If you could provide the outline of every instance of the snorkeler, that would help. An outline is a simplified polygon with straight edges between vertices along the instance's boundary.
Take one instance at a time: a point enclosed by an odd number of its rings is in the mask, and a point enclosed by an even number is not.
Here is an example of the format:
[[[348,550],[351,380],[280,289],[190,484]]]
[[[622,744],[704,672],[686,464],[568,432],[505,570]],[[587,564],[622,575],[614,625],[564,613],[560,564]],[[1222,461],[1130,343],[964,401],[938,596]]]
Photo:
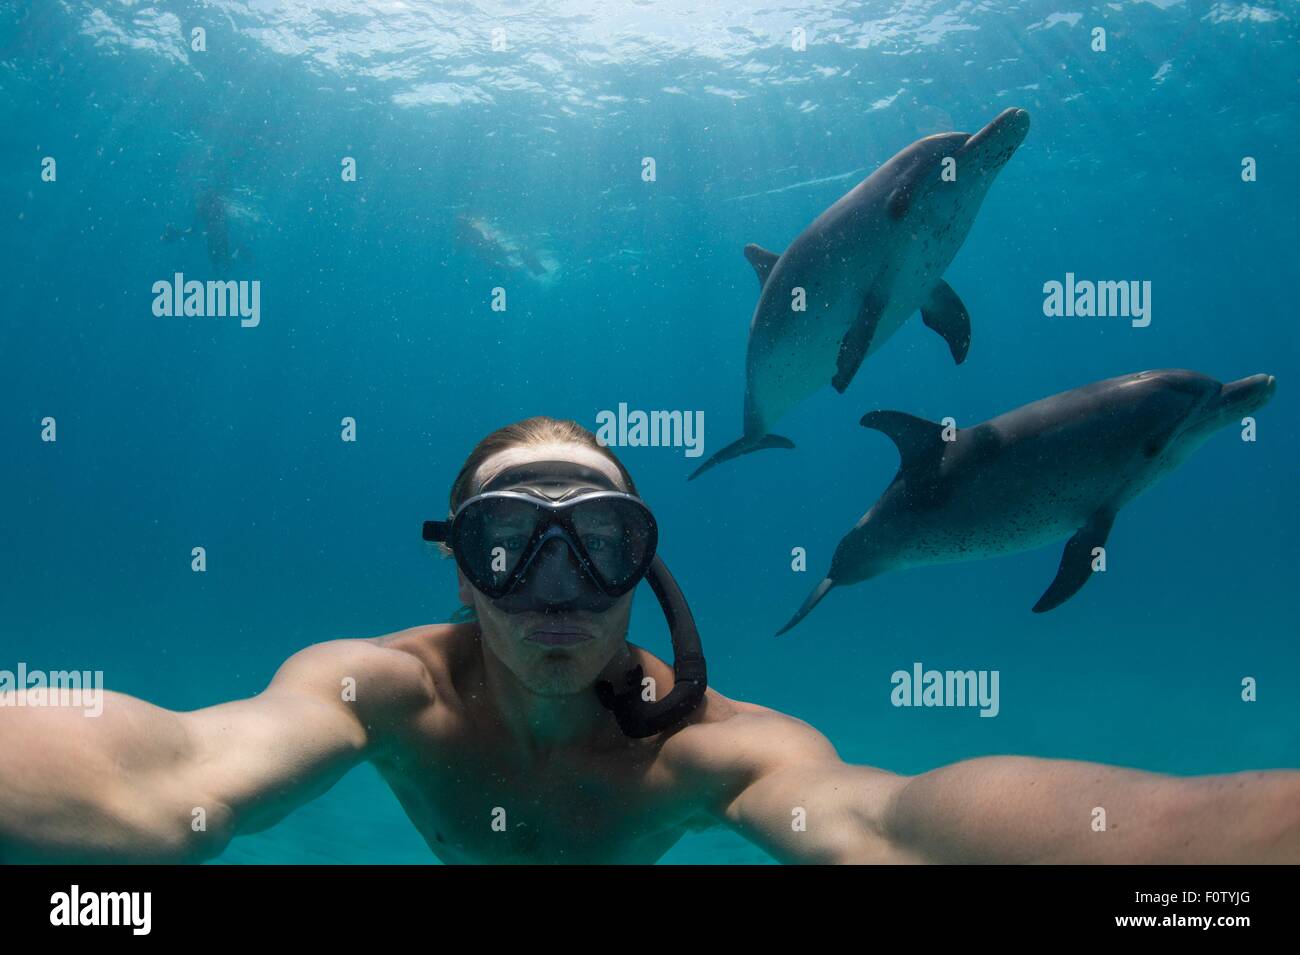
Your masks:
[[[728,825],[781,862],[998,862],[1191,863],[1300,861],[1300,772],[1278,770],[1186,779],[1066,760],[994,756],[968,760],[910,777],[842,762],[825,736],[799,719],[707,689],[704,658],[689,610],[658,554],[658,529],[623,465],[586,430],[574,423],[534,417],[489,434],[472,452],[452,486],[449,519],[425,523],[424,537],[450,549],[457,562],[460,595],[477,620],[419,627],[382,637],[321,642],[291,656],[260,695],[181,714],[121,694],[108,694],[98,720],[68,708],[0,706],[0,860],[195,862],[219,855],[233,837],[266,829],[366,760],[377,767],[434,853],[445,862],[654,862],[689,830]],[[676,658],[672,667],[626,640],[633,590],[643,577],[651,583],[668,618]],[[1110,826],[1096,828],[1095,807],[1103,807]]]
[[[519,241],[504,234],[481,217],[469,215],[463,212],[456,215],[456,240],[463,247],[471,251],[483,262],[494,269],[513,271],[525,271],[534,277],[546,277],[551,271],[537,251],[521,245]]]
[[[194,224],[182,229],[170,223],[166,225],[160,239],[166,243],[184,239],[197,231],[204,236],[209,260],[213,266],[225,270],[241,260],[247,261],[250,257],[247,247],[240,242],[232,250],[229,226],[228,201],[218,188],[209,187],[199,194],[195,201]]]

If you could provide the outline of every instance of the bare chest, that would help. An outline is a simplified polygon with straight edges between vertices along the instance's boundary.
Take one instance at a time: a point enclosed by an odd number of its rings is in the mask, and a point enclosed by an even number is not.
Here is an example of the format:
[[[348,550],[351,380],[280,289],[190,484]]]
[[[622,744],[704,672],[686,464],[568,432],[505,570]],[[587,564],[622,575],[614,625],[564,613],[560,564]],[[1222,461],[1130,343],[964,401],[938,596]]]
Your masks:
[[[514,762],[482,744],[440,742],[436,745],[415,745],[376,764],[433,852],[446,863],[649,863],[658,860],[685,832],[693,809],[651,757],[631,751],[614,755],[570,754],[544,761]]]

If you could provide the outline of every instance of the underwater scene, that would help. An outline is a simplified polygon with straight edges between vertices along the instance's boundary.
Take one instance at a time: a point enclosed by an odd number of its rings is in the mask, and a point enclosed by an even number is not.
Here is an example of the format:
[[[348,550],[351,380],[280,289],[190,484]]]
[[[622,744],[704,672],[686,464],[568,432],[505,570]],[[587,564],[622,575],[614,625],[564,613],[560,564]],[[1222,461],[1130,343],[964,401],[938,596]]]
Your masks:
[[[20,0],[0,8],[0,242],[5,303],[0,341],[0,670],[101,672],[104,687],[179,713],[257,696],[290,656],[314,644],[466,619],[456,566],[421,523],[448,520],[451,486],[483,436],[533,415],[571,420],[594,433],[629,472],[698,631],[711,690],[815,726],[845,762],[907,775],[990,754],[1083,760],[1178,776],[1300,766],[1300,645],[1297,622],[1300,346],[1295,313],[1300,153],[1296,4],[1229,0],[776,2],[665,0],[438,3],[421,0]],[[215,863],[434,863],[439,860],[380,769],[364,761],[264,828],[232,839]],[[727,826],[692,828],[660,853],[663,864],[773,863],[774,855]],[[671,664],[675,650],[652,587],[636,588],[626,638]],[[593,552],[582,563],[603,588],[614,572]]]

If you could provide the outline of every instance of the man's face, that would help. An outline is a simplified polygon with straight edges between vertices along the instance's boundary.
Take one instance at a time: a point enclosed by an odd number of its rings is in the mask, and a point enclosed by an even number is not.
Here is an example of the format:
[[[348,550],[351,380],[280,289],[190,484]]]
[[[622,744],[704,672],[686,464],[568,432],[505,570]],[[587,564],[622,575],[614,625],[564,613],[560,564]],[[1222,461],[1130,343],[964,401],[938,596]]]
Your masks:
[[[529,691],[545,696],[561,696],[588,692],[610,661],[625,648],[633,591],[618,598],[608,610],[597,612],[586,611],[506,613],[477,589],[458,571],[461,602],[476,608],[485,647],[501,661]],[[471,493],[475,493],[505,468],[536,461],[568,460],[605,472],[619,489],[627,490],[617,468],[601,454],[583,445],[562,444],[513,448],[501,452],[484,461],[475,476]],[[554,540],[537,556],[537,561],[554,561],[554,566],[541,568],[541,572],[573,573],[566,547]]]

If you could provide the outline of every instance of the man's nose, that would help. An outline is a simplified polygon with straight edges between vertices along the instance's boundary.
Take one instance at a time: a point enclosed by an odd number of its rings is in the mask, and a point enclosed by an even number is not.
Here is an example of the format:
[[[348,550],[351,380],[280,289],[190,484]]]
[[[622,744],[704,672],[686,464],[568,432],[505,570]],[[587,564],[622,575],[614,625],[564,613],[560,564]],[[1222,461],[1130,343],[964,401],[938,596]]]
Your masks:
[[[542,546],[526,573],[524,583],[536,597],[550,603],[560,603],[574,599],[581,591],[581,578],[583,571],[568,545],[562,539],[554,538]]]

